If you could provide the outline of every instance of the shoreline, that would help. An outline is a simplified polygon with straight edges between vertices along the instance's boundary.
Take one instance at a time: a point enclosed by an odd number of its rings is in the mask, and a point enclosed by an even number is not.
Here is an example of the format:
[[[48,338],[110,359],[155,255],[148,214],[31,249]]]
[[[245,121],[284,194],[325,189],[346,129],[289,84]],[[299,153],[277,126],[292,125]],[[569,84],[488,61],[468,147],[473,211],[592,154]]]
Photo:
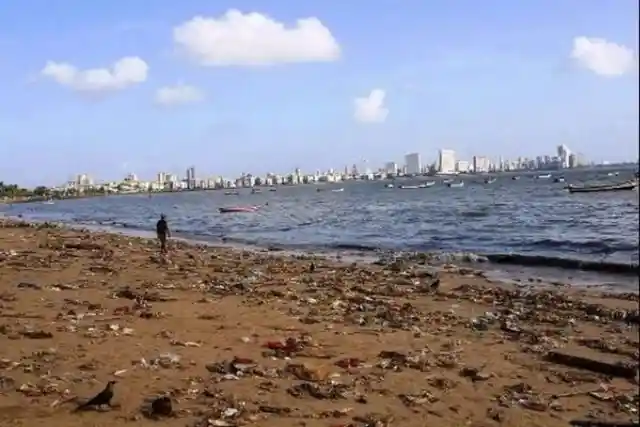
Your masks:
[[[608,288],[613,291],[626,292],[639,288],[640,265],[633,263],[624,264],[617,262],[588,261],[571,258],[560,258],[538,255],[525,255],[513,253],[493,254],[480,254],[468,252],[426,252],[382,250],[367,247],[344,245],[337,247],[304,246],[248,243],[244,241],[222,236],[217,238],[185,233],[173,233],[175,238],[188,242],[216,247],[256,251],[266,251],[291,255],[318,256],[355,262],[374,263],[382,264],[401,260],[413,263],[426,263],[442,266],[452,264],[483,272],[492,279],[508,283],[533,283],[541,286],[546,285],[562,286],[569,282],[579,286]],[[48,222],[75,229],[84,229],[101,232],[155,239],[153,231],[124,225],[92,223],[94,224],[27,219],[25,221],[37,223]],[[20,216],[3,216],[12,220],[24,221]]]
[[[37,425],[44,420],[51,427],[110,426],[207,426],[306,427],[349,426],[456,426],[560,427],[575,419],[589,416],[622,422],[638,417],[638,293],[617,294],[578,287],[538,288],[532,284],[507,285],[494,283],[468,269],[407,262],[380,265],[324,259],[172,241],[169,255],[160,257],[155,241],[143,238],[0,218],[0,423],[21,427]],[[112,410],[72,413],[74,403],[94,394],[110,379],[116,379],[116,405]],[[146,399],[167,392],[173,403],[173,417],[147,421],[140,409]],[[600,361],[596,368],[577,361],[580,357]],[[581,356],[558,361],[558,354]]]

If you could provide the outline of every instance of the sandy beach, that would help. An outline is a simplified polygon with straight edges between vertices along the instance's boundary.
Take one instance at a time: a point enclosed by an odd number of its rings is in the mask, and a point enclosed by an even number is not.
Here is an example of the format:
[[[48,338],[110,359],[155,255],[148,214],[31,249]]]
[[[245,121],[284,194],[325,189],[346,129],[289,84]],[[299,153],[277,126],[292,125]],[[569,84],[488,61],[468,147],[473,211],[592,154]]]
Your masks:
[[[329,260],[287,257],[277,253],[216,248],[173,242],[168,256],[160,256],[156,241],[113,234],[88,232],[0,219],[0,426],[180,426],[349,427],[566,426],[574,419],[638,420],[638,294],[607,294],[569,287],[536,288],[527,283],[517,287],[491,282],[480,272],[450,265],[436,270],[419,263],[394,262],[386,265],[342,264]],[[78,404],[100,391],[110,379],[116,381],[112,407],[74,412]],[[149,400],[168,394],[172,403],[171,415],[149,414]]]

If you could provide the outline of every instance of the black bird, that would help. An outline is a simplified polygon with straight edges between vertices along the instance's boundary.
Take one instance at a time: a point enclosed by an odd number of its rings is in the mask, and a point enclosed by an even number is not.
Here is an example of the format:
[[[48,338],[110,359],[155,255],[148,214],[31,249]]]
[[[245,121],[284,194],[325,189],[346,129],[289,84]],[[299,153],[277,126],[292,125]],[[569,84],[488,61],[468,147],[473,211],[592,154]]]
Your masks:
[[[85,410],[91,407],[96,408],[104,405],[111,406],[111,399],[113,398],[114,394],[113,388],[117,381],[109,381],[103,390],[92,398],[86,402],[80,405],[76,409],[76,411]]]
[[[439,289],[440,285],[440,278],[435,278],[431,283],[429,287],[431,291],[436,291]]]
[[[314,273],[316,268],[316,266],[314,262],[311,262],[309,268],[309,273]]]
[[[163,396],[157,398],[152,401],[151,406],[151,415],[156,417],[161,416],[165,416],[165,417],[173,415],[172,403],[171,399],[167,396]]]

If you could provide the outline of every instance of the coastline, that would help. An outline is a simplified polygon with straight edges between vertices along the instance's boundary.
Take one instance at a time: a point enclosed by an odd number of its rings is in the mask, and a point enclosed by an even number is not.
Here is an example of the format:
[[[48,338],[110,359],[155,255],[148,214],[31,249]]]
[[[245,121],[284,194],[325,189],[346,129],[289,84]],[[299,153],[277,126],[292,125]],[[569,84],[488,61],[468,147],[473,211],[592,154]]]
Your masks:
[[[287,255],[321,256],[325,258],[353,262],[381,264],[402,260],[412,263],[427,263],[440,267],[453,264],[480,272],[493,280],[511,284],[530,283],[539,286],[563,286],[570,283],[574,286],[591,288],[595,287],[614,292],[626,292],[638,289],[640,266],[635,263],[624,264],[616,262],[579,260],[581,259],[511,253],[481,254],[469,252],[426,252],[382,250],[364,246],[340,245],[332,247],[262,244],[224,237],[217,237],[173,232],[174,237],[184,242],[238,250],[265,251]],[[39,220],[28,218],[27,221],[37,223],[45,222],[75,229],[120,234],[131,237],[155,238],[154,231],[113,223],[79,223]],[[5,218],[22,221],[22,217],[4,215]]]
[[[566,426],[569,420],[594,414],[601,418],[627,420],[637,413],[637,378],[624,378],[561,365],[544,358],[554,349],[608,362],[621,361],[638,367],[638,294],[612,294],[594,289],[560,287],[539,289],[529,284],[509,285],[488,281],[481,272],[458,266],[434,266],[402,260],[384,265],[315,258],[302,254],[247,250],[174,241],[168,257],[159,256],[153,239],[0,219],[0,310],[4,324],[0,329],[0,425],[10,419],[13,426],[32,426],[46,418],[47,426],[81,426],[158,425],[140,415],[139,407],[147,396],[171,391],[176,416],[162,421],[165,426],[245,425],[268,426],[367,426],[377,420],[381,426]],[[115,399],[121,407],[105,412],[70,413],[73,396],[88,397],[113,377],[118,380]],[[429,287],[437,268],[441,286],[436,290]]]

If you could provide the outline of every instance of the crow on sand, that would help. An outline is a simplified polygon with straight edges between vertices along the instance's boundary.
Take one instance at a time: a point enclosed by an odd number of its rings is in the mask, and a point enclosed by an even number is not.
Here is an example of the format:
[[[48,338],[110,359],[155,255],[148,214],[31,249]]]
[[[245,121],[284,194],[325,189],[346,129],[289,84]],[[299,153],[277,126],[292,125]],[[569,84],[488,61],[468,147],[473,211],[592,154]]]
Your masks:
[[[102,406],[111,406],[111,399],[113,398],[114,394],[113,388],[117,381],[109,381],[103,390],[99,393],[86,402],[78,406],[75,411],[79,411],[86,410],[92,408],[98,408]]]

